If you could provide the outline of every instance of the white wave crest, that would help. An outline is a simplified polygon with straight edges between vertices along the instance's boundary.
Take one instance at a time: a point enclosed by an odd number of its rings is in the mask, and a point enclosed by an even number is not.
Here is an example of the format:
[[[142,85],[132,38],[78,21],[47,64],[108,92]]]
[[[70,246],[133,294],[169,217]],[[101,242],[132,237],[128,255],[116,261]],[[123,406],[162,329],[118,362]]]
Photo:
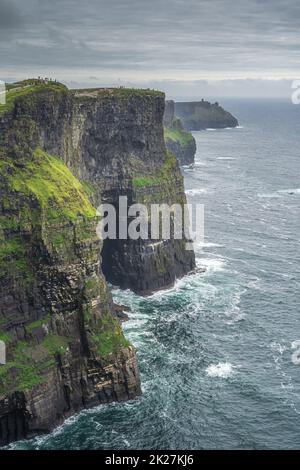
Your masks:
[[[270,345],[272,351],[279,353],[281,356],[284,353],[287,348],[286,346],[281,344],[282,343],[276,342],[272,342]]]
[[[206,369],[206,374],[210,377],[216,377],[227,378],[231,376],[234,372],[234,368],[231,363],[227,362],[222,363],[222,362],[217,363],[219,364],[213,364],[209,365]]]
[[[281,196],[277,193],[258,193],[258,197],[261,198],[268,198],[266,199],[273,198],[278,198]]]
[[[224,156],[222,157],[217,157],[217,160],[232,161],[236,160],[236,158],[228,156]]]
[[[186,190],[186,194],[190,196],[193,196],[206,193],[207,191],[207,190],[203,188],[198,188],[200,189],[190,189]]]
[[[189,164],[185,165],[182,165],[182,169],[186,170],[187,169],[192,169],[194,165],[195,164]]]
[[[294,188],[296,189],[290,188],[292,189],[279,190],[278,193],[281,194],[289,194],[291,195],[296,194],[300,194],[300,188]]]
[[[284,189],[280,190],[270,193],[259,193],[258,196],[260,198],[278,198],[282,197],[286,195],[299,195],[300,193],[300,188],[291,188],[289,189]]]
[[[196,244],[197,247],[202,248],[219,247],[223,247],[224,245],[219,244],[211,242],[200,242]]]
[[[226,261],[224,259],[220,258],[213,258],[215,259],[210,258],[204,259],[206,258],[200,258],[196,260],[196,264],[200,266],[204,266],[206,269],[206,273],[208,273],[212,271],[219,271],[223,270],[226,263]]]

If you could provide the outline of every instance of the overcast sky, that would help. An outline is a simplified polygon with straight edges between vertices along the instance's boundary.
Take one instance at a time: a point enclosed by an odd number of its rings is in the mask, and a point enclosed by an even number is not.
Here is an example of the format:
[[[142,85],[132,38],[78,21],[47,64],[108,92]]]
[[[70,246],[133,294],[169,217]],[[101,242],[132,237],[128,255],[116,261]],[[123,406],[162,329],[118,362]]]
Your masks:
[[[288,95],[292,78],[300,78],[300,0],[110,0],[0,0],[0,79],[12,81],[25,77],[41,75],[54,77],[72,86],[85,85],[142,85],[163,88],[171,96],[213,95],[217,96],[244,95]]]

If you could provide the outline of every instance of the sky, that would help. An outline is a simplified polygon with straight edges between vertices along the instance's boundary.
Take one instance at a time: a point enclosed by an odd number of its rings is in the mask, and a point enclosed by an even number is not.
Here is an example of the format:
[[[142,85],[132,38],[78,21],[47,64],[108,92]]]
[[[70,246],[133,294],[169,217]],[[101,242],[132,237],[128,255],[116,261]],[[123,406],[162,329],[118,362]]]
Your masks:
[[[0,80],[12,81],[40,75],[56,78],[71,87],[86,86],[140,86],[163,89],[170,98],[200,96],[290,96],[291,80],[300,78],[300,0],[84,0],[0,0]]]

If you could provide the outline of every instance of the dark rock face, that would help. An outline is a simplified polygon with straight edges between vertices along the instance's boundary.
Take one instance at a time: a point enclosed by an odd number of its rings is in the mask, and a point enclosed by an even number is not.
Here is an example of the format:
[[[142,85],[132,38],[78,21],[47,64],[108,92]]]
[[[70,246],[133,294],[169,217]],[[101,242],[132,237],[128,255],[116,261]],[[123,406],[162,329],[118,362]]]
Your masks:
[[[179,118],[175,116],[175,102],[169,99],[166,103],[164,117],[164,132],[165,142],[167,149],[175,155],[180,165],[188,165],[194,163],[194,159],[196,151],[196,142],[194,138],[191,133],[184,130],[183,125]]]
[[[86,197],[82,186],[62,162],[40,151],[30,154],[29,150],[21,157],[14,148],[2,148],[0,192],[1,196],[0,218],[1,222],[0,279],[0,336],[7,346],[7,364],[0,367],[0,445],[14,440],[49,431],[67,417],[83,408],[116,400],[120,401],[133,398],[140,394],[140,381],[134,349],[124,337],[119,322],[113,313],[111,296],[101,270],[99,253],[101,245],[95,231],[97,220],[94,209]]]
[[[104,275],[113,282],[141,293],[147,293],[171,284],[194,267],[194,253],[185,250],[185,240],[156,241],[138,240],[105,241],[103,251],[103,272],[100,259],[101,243],[96,233],[97,218],[95,208],[100,202],[112,202],[118,210],[118,196],[126,195],[129,203],[186,203],[182,178],[176,159],[165,150],[163,136],[164,96],[160,93],[124,90],[92,90],[72,92],[54,88],[24,94],[16,99],[12,108],[0,116],[0,340],[5,341],[7,349],[7,364],[0,367],[0,444],[46,432],[80,409],[102,403],[131,399],[140,394],[140,381],[134,348],[124,338]]]
[[[166,151],[162,124],[164,111],[164,95],[159,92],[112,90],[101,90],[71,92],[55,97],[55,102],[48,99],[41,108],[40,101],[30,107],[32,119],[37,123],[37,145],[44,149],[48,154],[60,156],[75,175],[92,186],[92,200],[96,208],[102,202],[111,203],[118,209],[119,195],[128,196],[128,205],[139,203],[173,204],[179,202],[182,206],[186,201],[182,177],[178,165]],[[182,276],[194,268],[194,252],[184,250],[186,240],[171,240],[154,244],[149,240],[114,240],[105,242],[103,252],[103,268],[106,278],[114,284],[144,294],[173,284],[176,278]]]
[[[238,126],[238,121],[233,115],[226,111],[217,103],[212,104],[203,100],[199,102],[175,102],[175,110],[176,114],[181,120],[185,129],[190,130],[201,130],[209,128],[219,128],[234,127]]]
[[[174,121],[178,120],[180,126],[180,121],[175,115],[175,102],[172,100],[166,100],[165,103],[165,109],[163,118],[163,122],[164,126],[168,128],[172,128],[174,124]]]

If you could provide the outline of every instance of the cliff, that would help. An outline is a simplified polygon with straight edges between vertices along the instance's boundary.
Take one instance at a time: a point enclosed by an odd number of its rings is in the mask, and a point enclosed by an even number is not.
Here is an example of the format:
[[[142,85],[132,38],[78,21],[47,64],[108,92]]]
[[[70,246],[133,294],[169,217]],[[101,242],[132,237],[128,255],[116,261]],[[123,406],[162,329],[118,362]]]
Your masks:
[[[235,117],[216,103],[212,104],[203,100],[199,102],[175,102],[175,110],[176,114],[181,120],[185,129],[190,130],[201,130],[209,128],[215,128],[215,129],[238,126],[238,122]]]
[[[129,202],[185,203],[182,177],[175,158],[165,150],[163,136],[164,94],[147,90],[107,89],[69,91],[61,84],[27,81],[10,88],[6,105],[0,109],[0,338],[7,346],[7,364],[0,367],[0,444],[48,431],[78,410],[100,403],[133,398],[140,394],[140,380],[134,349],[124,337],[114,310],[106,279],[143,293],[169,285],[194,267],[194,253],[185,251],[185,240],[160,240],[154,244],[146,240],[106,240],[103,247],[96,234],[97,217],[95,208],[102,201],[114,203],[118,210],[118,195],[126,195]],[[104,260],[101,266],[100,250]]]
[[[180,165],[188,165],[194,162],[194,159],[196,151],[196,143],[194,138],[190,132],[184,130],[183,125],[178,117],[175,116],[175,102],[170,100],[166,102],[164,117],[164,134],[165,142],[167,149],[173,153],[177,158]]]

